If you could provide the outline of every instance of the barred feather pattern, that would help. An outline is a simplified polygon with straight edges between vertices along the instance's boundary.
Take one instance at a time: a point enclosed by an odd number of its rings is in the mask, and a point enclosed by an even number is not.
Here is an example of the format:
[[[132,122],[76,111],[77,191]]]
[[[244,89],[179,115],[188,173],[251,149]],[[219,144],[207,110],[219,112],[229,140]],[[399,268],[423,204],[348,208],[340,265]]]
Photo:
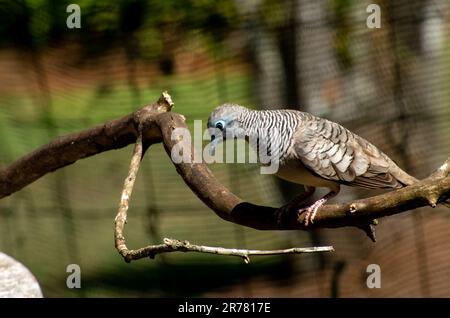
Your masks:
[[[256,146],[255,150],[259,153],[260,150],[267,151],[267,155],[277,160],[281,163],[288,157],[289,149],[293,148],[294,140],[294,134],[302,123],[303,113],[297,111],[283,110],[265,110],[261,111],[247,110],[240,115],[238,120],[241,124],[250,141],[256,141]]]
[[[280,164],[290,160],[300,161],[313,175],[343,184],[368,188],[400,188],[418,181],[398,167],[395,162],[380,150],[365,139],[353,133],[337,123],[302,112],[294,110],[270,110],[256,111],[239,106],[237,120],[247,136],[258,140],[258,148],[262,146],[269,151],[272,158],[279,158]],[[273,132],[278,130],[278,134]]]

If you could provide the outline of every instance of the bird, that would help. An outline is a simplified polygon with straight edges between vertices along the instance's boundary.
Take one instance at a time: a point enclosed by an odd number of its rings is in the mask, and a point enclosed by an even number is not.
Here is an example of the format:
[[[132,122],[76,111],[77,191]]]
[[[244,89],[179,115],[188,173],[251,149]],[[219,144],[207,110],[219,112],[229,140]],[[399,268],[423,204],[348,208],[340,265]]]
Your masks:
[[[398,189],[418,182],[418,180],[404,171],[387,155],[367,140],[337,123],[302,111],[289,109],[267,110],[254,110],[236,104],[226,103],[215,108],[211,113],[208,119],[207,126],[211,136],[210,151],[213,155],[218,143],[231,137],[258,141],[252,146],[256,149],[273,149],[272,153],[278,155],[279,167],[275,174],[280,178],[293,183],[302,184],[305,188],[305,192],[292,200],[292,204],[299,207],[298,214],[305,213],[304,225],[312,224],[320,208],[329,200],[337,196],[342,185],[373,189]],[[312,195],[317,187],[328,188],[329,192],[318,200],[309,205],[303,206],[304,201]],[[272,131],[281,132],[275,135]]]

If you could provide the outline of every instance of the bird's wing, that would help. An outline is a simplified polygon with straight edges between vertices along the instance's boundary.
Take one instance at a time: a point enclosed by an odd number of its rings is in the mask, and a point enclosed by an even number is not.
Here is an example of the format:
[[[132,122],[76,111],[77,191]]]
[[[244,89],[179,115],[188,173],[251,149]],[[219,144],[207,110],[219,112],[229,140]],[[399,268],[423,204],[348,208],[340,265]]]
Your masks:
[[[323,178],[331,180],[351,186],[358,186],[366,188],[399,188],[405,185],[392,174],[392,171],[402,170],[383,153],[369,142],[353,133],[336,123],[313,116],[304,122],[294,135],[295,141],[292,146],[295,155],[310,171]]]

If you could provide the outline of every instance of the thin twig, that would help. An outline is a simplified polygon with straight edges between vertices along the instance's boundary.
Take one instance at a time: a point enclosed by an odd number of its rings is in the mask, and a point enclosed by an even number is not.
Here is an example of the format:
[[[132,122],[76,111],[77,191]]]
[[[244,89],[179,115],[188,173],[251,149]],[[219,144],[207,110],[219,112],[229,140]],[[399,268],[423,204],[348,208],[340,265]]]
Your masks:
[[[127,213],[129,206],[129,202],[133,189],[134,183],[136,179],[137,173],[139,169],[142,156],[143,152],[142,137],[142,132],[140,127],[139,131],[130,165],[129,171],[124,183],[123,189],[117,215],[115,219],[115,246],[121,255],[125,258],[128,252],[128,249],[125,243],[125,239],[123,235],[123,230],[124,226],[127,221]]]
[[[129,251],[124,258],[128,262],[146,257],[154,258],[156,254],[171,252],[193,252],[214,254],[228,256],[234,256],[241,257],[248,264],[250,261],[250,256],[265,256],[270,255],[293,254],[313,253],[320,252],[331,252],[335,249],[331,246],[298,248],[279,249],[277,250],[257,250],[239,249],[198,245],[192,244],[188,241],[168,238],[164,238],[164,244],[156,245],[151,245],[140,249]]]

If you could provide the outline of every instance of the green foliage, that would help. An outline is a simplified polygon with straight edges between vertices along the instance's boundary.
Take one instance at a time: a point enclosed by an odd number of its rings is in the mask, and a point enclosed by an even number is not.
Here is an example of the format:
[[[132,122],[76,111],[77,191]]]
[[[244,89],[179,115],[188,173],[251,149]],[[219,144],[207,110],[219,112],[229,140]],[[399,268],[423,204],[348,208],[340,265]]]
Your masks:
[[[173,32],[181,31],[198,30],[209,40],[221,41],[237,22],[238,17],[234,2],[230,0],[217,1],[213,0],[190,0],[186,1],[168,0],[164,1],[150,0],[125,0],[113,1],[81,0],[77,2],[81,9],[82,26],[81,30],[69,30],[66,25],[67,14],[66,7],[74,1],[31,0],[13,1],[0,0],[0,46],[18,46],[22,48],[32,48],[48,46],[60,41],[75,41],[84,46],[95,46],[88,53],[97,54],[113,45],[118,45],[131,34],[136,34],[138,41],[143,43],[143,49],[161,51],[162,41],[161,34],[167,30]]]

